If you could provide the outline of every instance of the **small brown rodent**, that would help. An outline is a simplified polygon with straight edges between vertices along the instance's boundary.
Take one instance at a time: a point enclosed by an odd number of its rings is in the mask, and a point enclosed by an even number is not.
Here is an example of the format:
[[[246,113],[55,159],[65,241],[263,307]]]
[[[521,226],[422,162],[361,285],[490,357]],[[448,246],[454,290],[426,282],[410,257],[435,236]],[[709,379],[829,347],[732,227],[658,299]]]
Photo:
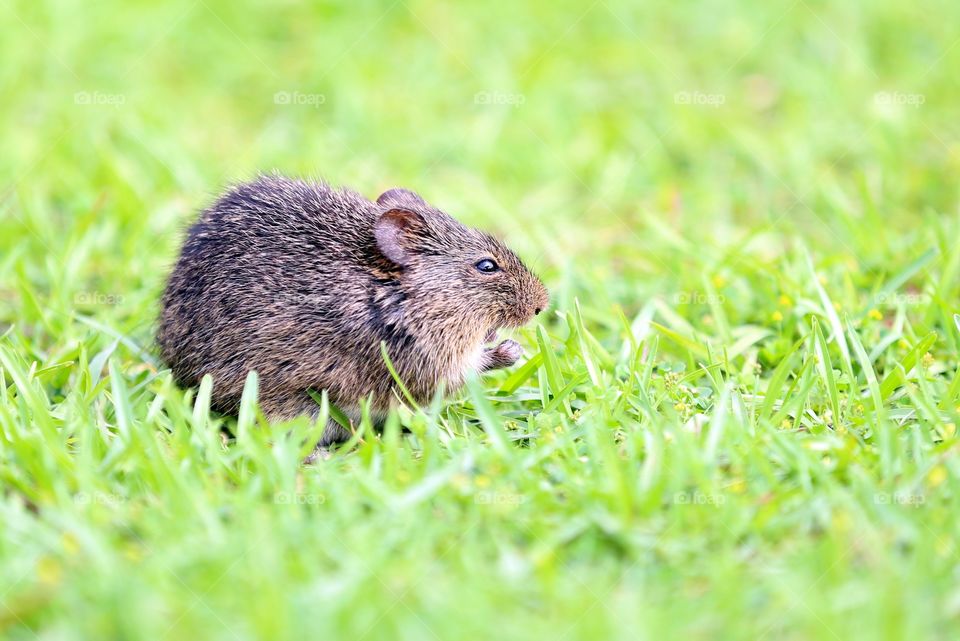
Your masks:
[[[236,413],[247,372],[258,371],[260,408],[273,420],[320,412],[307,390],[328,390],[331,401],[355,419],[361,399],[372,398],[372,411],[380,420],[395,399],[395,384],[381,356],[382,340],[398,375],[418,402],[428,402],[442,384],[447,391],[457,390],[470,370],[485,371],[513,365],[523,353],[519,344],[509,339],[492,346],[499,328],[521,326],[548,306],[548,291],[515,254],[491,236],[465,226],[408,190],[390,189],[373,202],[350,190],[273,175],[233,187],[202,214],[189,233],[163,295],[158,341],[163,359],[180,385],[193,387],[208,373],[214,380],[212,402],[215,410]],[[320,446],[344,440],[349,435],[337,423],[328,421]]]

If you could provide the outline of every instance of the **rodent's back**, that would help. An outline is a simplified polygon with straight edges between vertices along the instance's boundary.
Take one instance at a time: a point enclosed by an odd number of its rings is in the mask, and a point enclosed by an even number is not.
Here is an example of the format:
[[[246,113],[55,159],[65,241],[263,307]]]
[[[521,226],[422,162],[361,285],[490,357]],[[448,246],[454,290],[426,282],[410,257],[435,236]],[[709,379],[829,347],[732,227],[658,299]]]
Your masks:
[[[269,398],[272,385],[293,384],[307,361],[313,371],[343,358],[335,344],[354,338],[357,350],[368,351],[376,337],[364,335],[363,303],[371,276],[370,266],[378,261],[371,237],[376,214],[374,205],[353,191],[332,189],[326,185],[274,177],[265,177],[234,187],[206,210],[191,229],[164,295],[158,340],[163,358],[180,384],[194,387],[207,372],[216,379],[215,402],[229,412],[238,399],[247,371],[255,368],[261,375],[261,396]]]

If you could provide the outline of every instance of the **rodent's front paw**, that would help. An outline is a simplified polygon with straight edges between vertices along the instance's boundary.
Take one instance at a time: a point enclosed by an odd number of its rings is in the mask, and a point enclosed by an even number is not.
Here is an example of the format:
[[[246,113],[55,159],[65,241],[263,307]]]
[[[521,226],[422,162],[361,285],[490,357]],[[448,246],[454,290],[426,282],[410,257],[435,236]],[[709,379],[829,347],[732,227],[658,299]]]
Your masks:
[[[507,339],[498,344],[497,346],[486,350],[487,362],[484,368],[485,370],[509,367],[515,364],[523,354],[523,350],[519,343],[513,340]]]
[[[510,339],[506,339],[499,344],[495,349],[496,352],[502,356],[505,360],[509,360],[509,364],[512,365],[516,363],[523,354],[523,349],[518,342]]]

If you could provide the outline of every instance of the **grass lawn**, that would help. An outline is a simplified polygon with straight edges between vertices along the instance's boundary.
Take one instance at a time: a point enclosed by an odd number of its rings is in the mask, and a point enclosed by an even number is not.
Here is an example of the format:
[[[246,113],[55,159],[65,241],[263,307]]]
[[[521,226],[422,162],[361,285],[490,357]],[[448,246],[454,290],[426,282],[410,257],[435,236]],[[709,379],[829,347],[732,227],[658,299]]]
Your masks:
[[[0,608],[2,639],[771,639],[956,639],[960,633],[960,325],[960,119],[960,4],[953,1],[592,2],[438,3],[416,0],[302,5],[296,2],[11,0],[0,3]],[[312,466],[299,465],[320,431],[306,419],[269,425],[257,411],[253,386],[238,420],[209,414],[209,389],[178,390],[153,348],[158,298],[188,222],[224,185],[271,169],[351,186],[372,197],[392,186],[409,186],[462,220],[501,235],[540,273],[552,294],[551,310],[514,335],[527,349],[521,365],[474,381],[464,392],[428,407],[400,409],[381,436],[371,433]]]

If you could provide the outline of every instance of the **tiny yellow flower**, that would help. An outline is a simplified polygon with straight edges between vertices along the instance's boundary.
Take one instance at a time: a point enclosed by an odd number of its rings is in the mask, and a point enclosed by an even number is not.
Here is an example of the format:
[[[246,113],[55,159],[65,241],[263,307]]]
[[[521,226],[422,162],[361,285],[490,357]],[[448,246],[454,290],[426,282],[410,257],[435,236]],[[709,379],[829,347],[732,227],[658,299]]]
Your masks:
[[[883,320],[883,314],[875,309],[871,309],[868,313],[869,318],[876,320]]]
[[[943,427],[943,432],[945,437],[949,438],[953,437],[956,433],[956,424],[952,423],[946,423]]]
[[[136,562],[142,560],[143,556],[143,551],[141,547],[135,544],[130,543],[124,547],[124,556],[131,561]]]
[[[49,556],[43,556],[38,559],[36,566],[36,576],[42,584],[49,585],[59,584],[62,574],[62,567],[58,560]]]
[[[488,487],[491,483],[491,479],[488,477],[483,475],[479,475],[475,477],[474,482],[477,487]]]
[[[789,296],[784,295],[780,295],[778,299],[778,304],[784,307],[788,307],[792,305],[792,301]]]
[[[783,419],[781,423],[781,428],[783,429],[787,429],[791,427],[792,427],[792,422],[788,419]]]
[[[945,467],[943,465],[934,467],[928,474],[927,479],[929,487],[937,487],[945,481],[947,477],[947,472]]]
[[[80,549],[79,543],[74,535],[70,532],[66,532],[61,536],[61,541],[64,551],[69,555],[75,555]]]
[[[682,412],[686,410],[687,406],[682,402],[679,402],[673,406],[676,411]]]
[[[902,349],[909,349],[910,345],[908,341],[905,339],[901,338],[898,342],[898,346]]]
[[[783,319],[783,314],[779,311],[774,311],[771,316],[771,319],[775,322],[781,322]]]
[[[715,287],[720,288],[724,286],[726,282],[723,276],[719,275],[715,275],[712,279],[712,281]]]
[[[922,361],[924,368],[929,368],[934,362],[934,357],[928,352],[923,355]]]
[[[834,526],[839,532],[844,533],[850,531],[853,524],[851,517],[847,512],[839,511],[834,514],[832,521]]]

